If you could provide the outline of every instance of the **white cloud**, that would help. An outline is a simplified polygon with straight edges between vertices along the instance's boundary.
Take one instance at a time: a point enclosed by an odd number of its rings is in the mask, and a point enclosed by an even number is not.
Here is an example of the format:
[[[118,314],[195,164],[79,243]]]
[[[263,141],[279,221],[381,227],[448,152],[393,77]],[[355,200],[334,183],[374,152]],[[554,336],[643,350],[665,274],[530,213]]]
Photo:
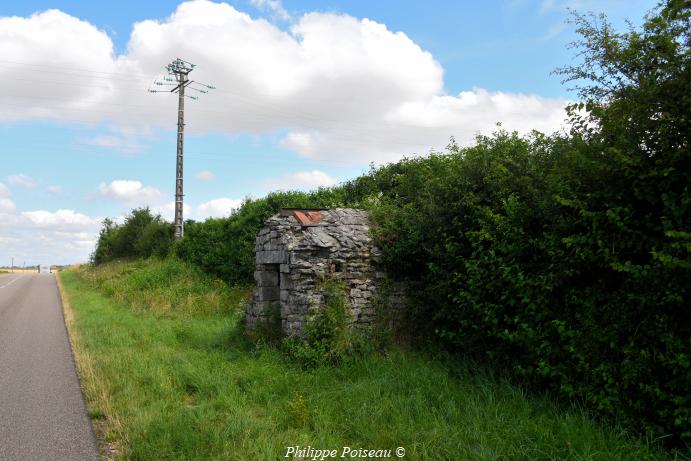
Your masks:
[[[11,196],[11,193],[9,189],[1,182],[0,183],[0,197],[7,197]]]
[[[17,174],[15,175],[11,175],[7,177],[7,182],[11,185],[26,188],[34,188],[37,184],[35,180],[28,176],[24,174]]]
[[[290,16],[284,7],[281,0],[250,0],[250,3],[259,9],[268,10],[272,12],[279,18],[285,20],[289,20]]]
[[[472,89],[456,95],[444,94],[443,69],[434,57],[401,32],[395,32],[375,21],[330,13],[308,13],[296,19],[289,31],[283,31],[265,19],[254,19],[227,4],[202,0],[181,3],[170,17],[163,20],[147,20],[134,24],[126,53],[116,56],[109,36],[92,25],[54,9],[25,18],[0,18],[0,45],[4,59],[29,64],[0,66],[0,76],[10,97],[0,105],[0,121],[43,118],[77,119],[89,122],[111,121],[121,133],[129,133],[134,144],[138,135],[157,127],[165,127],[177,101],[168,94],[146,94],[151,77],[158,75],[174,55],[196,63],[193,79],[217,85],[212,95],[202,95],[202,101],[187,104],[187,130],[193,134],[212,132],[237,133],[288,133],[280,144],[303,156],[320,161],[356,164],[379,163],[446,146],[451,135],[463,143],[471,141],[477,132],[489,133],[499,121],[508,130],[524,131],[535,128],[550,132],[559,129],[564,118],[562,99]],[[124,140],[106,136],[91,141],[96,144],[116,148]],[[47,71],[63,72],[70,67],[98,71],[63,76],[41,73]],[[266,8],[281,7],[279,2],[260,1]],[[137,108],[121,106],[124,100]]]
[[[539,11],[542,13],[548,12],[549,11],[555,9],[556,5],[555,4],[555,0],[542,0],[540,3],[540,7]]]
[[[211,171],[210,171],[204,170],[206,171],[201,171],[196,174],[195,178],[201,181],[210,182],[215,181],[216,177]]]
[[[33,227],[43,229],[67,231],[77,231],[98,226],[100,222],[100,218],[91,218],[83,214],[67,209],[60,209],[54,212],[42,210],[21,212],[20,215],[24,220],[24,224]]]
[[[202,220],[211,217],[228,217],[232,212],[240,207],[243,200],[239,200],[227,198],[219,198],[200,204],[196,210],[196,218]]]
[[[242,200],[226,198],[218,198],[202,203],[195,207],[185,202],[183,208],[183,215],[184,219],[204,220],[211,217],[226,217],[241,206]],[[151,207],[152,213],[161,215],[162,218],[170,222],[174,220],[175,207],[173,200],[162,205]]]
[[[164,204],[151,207],[151,213],[161,215],[162,218],[167,221],[172,222],[174,221],[175,209],[175,201],[170,201]],[[192,209],[188,203],[184,202],[183,205],[183,219],[195,218],[192,215]]]
[[[53,194],[58,194],[62,192],[63,190],[62,186],[58,185],[52,185],[47,187],[48,192],[52,193]]]
[[[132,180],[115,180],[107,184],[104,182],[99,183],[99,192],[102,196],[106,196],[118,201],[131,205],[151,205],[159,203],[163,197],[162,192],[156,188],[151,186],[144,186],[140,181]]]
[[[87,261],[90,254],[93,250],[102,218],[88,216],[70,209],[60,209],[53,212],[44,210],[18,212],[12,203],[8,208],[2,204],[5,199],[0,199],[0,260],[5,260],[11,257],[15,257],[17,261],[25,261],[30,265],[39,263],[52,264],[61,264]]]
[[[129,135],[117,135],[109,134],[95,137],[90,139],[86,139],[81,142],[81,144],[111,149],[126,154],[136,154],[142,152],[143,147],[135,134]]]
[[[12,200],[8,198],[0,197],[0,214],[5,213],[12,213],[16,211],[16,207]]]
[[[7,94],[12,96],[2,98],[4,110],[0,110],[0,120],[18,120],[36,118],[58,119],[63,118],[77,118],[81,109],[94,109],[105,96],[114,90],[115,82],[104,78],[99,72],[112,72],[116,70],[112,42],[106,34],[87,22],[53,9],[27,17],[0,17],[0,47],[4,63],[0,75],[6,83]],[[89,69],[87,72],[76,72],[69,69]],[[20,65],[6,65],[13,62],[23,63]],[[53,65],[54,69],[46,68]]]
[[[271,189],[290,190],[304,190],[313,189],[324,186],[331,186],[337,183],[336,179],[321,171],[317,170],[310,171],[303,171],[290,174],[283,177],[267,181],[266,186]]]

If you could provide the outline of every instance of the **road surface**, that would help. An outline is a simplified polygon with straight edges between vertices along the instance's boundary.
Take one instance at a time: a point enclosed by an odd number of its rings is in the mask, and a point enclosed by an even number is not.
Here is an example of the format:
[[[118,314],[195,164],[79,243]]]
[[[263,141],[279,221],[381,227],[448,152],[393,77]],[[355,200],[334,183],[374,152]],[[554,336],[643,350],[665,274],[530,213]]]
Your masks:
[[[99,459],[97,447],[80,388],[68,339],[55,277],[51,274],[0,274],[0,460],[65,460],[74,461]]]

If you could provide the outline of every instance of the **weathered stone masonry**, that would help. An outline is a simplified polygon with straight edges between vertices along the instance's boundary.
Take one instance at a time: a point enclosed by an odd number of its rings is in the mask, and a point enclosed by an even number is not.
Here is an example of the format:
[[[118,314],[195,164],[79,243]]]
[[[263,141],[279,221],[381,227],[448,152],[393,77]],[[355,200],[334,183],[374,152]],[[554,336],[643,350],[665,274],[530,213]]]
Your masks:
[[[302,334],[307,319],[324,306],[323,281],[327,279],[340,279],[346,284],[353,322],[356,326],[367,327],[374,321],[374,314],[372,301],[376,295],[378,285],[385,279],[385,275],[376,269],[379,252],[373,243],[369,233],[372,224],[366,211],[354,209],[309,210],[285,209],[268,220],[256,239],[256,268],[255,275],[256,287],[252,302],[246,309],[247,329],[255,329],[259,322],[269,321],[274,312],[280,310],[281,328],[285,335]]]

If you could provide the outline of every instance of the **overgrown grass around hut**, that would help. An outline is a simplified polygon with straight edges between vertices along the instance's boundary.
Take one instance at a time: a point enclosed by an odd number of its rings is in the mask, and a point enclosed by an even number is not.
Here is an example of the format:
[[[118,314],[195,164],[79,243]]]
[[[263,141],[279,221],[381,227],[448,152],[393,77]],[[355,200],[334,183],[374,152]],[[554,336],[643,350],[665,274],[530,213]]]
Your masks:
[[[335,367],[325,366],[307,370],[288,360],[275,348],[247,343],[242,329],[241,290],[230,289],[204,278],[176,260],[107,264],[96,269],[88,267],[60,273],[68,322],[90,414],[111,457],[126,459],[198,459],[265,460],[283,458],[292,446],[337,450],[339,457],[345,448],[394,450],[402,446],[407,460],[577,459],[582,460],[665,460],[665,454],[615,429],[598,425],[577,408],[559,408],[548,400],[532,397],[485,371],[421,354],[405,352],[366,356]]]

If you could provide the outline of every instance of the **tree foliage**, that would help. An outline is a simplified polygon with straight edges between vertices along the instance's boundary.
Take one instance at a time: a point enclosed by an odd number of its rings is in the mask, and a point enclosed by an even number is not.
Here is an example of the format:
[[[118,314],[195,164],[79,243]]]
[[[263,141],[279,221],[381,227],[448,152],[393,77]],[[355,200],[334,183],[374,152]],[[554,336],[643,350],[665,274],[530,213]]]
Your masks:
[[[134,257],[147,258],[152,256],[163,257],[169,254],[172,245],[173,227],[170,223],[165,222],[159,215],[153,215],[147,207],[132,210],[130,214],[126,216],[123,224],[119,225],[109,218],[104,220],[95,251],[92,255],[92,261],[97,264],[117,259]]]

